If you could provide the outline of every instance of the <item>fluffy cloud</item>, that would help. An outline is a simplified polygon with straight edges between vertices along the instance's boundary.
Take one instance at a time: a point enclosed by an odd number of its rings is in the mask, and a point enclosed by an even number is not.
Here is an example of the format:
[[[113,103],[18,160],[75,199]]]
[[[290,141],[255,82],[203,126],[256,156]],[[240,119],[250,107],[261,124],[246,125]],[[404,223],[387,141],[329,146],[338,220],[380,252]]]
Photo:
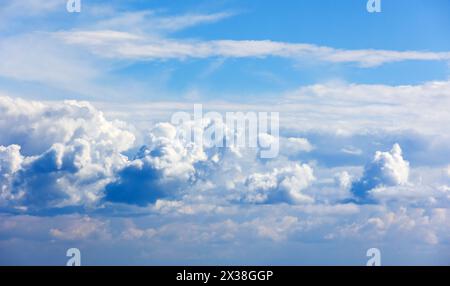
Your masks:
[[[142,147],[133,160],[129,162],[127,166],[119,171],[117,180],[106,187],[106,201],[121,202],[140,205],[145,205],[149,203],[155,203],[157,199],[179,195],[180,191],[184,190],[194,183],[198,174],[198,163],[207,161],[209,159],[203,144],[196,144],[196,142],[186,142],[179,135],[179,126],[175,126],[169,123],[159,123],[151,131],[149,137],[149,144]],[[212,154],[210,159],[215,156],[217,154]]]
[[[306,138],[281,138],[284,155],[277,159],[276,168],[258,160],[258,149],[227,144],[231,137],[238,136],[239,130],[229,130],[221,120],[205,118],[199,121],[188,121],[175,125],[168,123],[158,123],[150,131],[144,146],[133,156],[123,156],[124,151],[131,155],[130,149],[134,146],[135,136],[123,122],[107,120],[102,113],[88,103],[73,101],[46,103],[0,97],[0,109],[2,113],[0,120],[0,145],[1,205],[23,211],[38,211],[44,209],[73,207],[94,208],[103,203],[122,203],[141,206],[155,203],[160,199],[179,199],[186,196],[194,199],[201,190],[215,190],[209,194],[213,198],[222,196],[232,201],[244,203],[274,203],[285,202],[293,204],[314,202],[312,198],[302,193],[314,180],[313,170],[309,165],[289,162],[288,156],[313,149]],[[220,138],[215,138],[215,142],[225,142],[224,147],[214,145],[206,136],[218,137],[219,133],[209,134],[212,123],[224,128]],[[185,128],[199,133],[204,140],[189,140]],[[280,140],[273,136],[259,134],[260,139]]]
[[[23,161],[23,157],[20,153],[20,146],[16,145],[11,145],[7,147],[0,146],[0,206],[6,203],[5,202],[15,198],[11,192],[11,181],[13,176],[21,167]]]
[[[0,96],[0,108],[2,116],[0,118],[0,174],[2,190],[2,198],[9,197],[8,201],[3,200],[2,205],[8,204],[21,209],[25,208],[60,207],[78,205],[89,205],[97,200],[105,184],[109,182],[113,174],[126,163],[127,158],[120,153],[133,146],[135,136],[128,131],[123,123],[108,121],[101,113],[88,103],[71,101],[47,104],[39,102],[32,102]]]
[[[123,122],[107,120],[103,114],[89,103],[73,101],[45,103],[0,97],[0,165],[1,207],[14,211],[33,212],[56,209],[75,210],[95,210],[106,206],[108,210],[122,208],[137,209],[133,206],[146,207],[157,212],[158,202],[176,202],[176,213],[193,213],[219,211],[224,204],[250,204],[265,205],[285,203],[295,205],[343,202],[352,197],[349,189],[359,201],[405,201],[408,196],[425,206],[448,194],[436,189],[448,183],[444,180],[436,187],[428,183],[419,189],[431,191],[417,193],[415,185],[409,183],[410,164],[403,158],[401,147],[397,144],[388,152],[376,152],[374,158],[365,168],[361,177],[357,181],[359,167],[342,166],[333,170],[314,161],[316,150],[307,138],[290,136],[277,138],[268,134],[258,139],[280,140],[280,153],[277,158],[266,160],[258,159],[258,149],[232,146],[226,147],[213,146],[207,141],[189,141],[185,136],[185,128],[205,134],[214,120],[188,121],[181,124],[158,123],[144,136]],[[140,148],[134,144],[134,137],[146,138],[145,145]],[[220,141],[228,141],[231,131],[226,129]],[[320,137],[315,136],[313,141],[320,144]],[[338,147],[335,153],[341,153]]]
[[[247,202],[256,203],[274,203],[285,202],[295,204],[308,203],[312,203],[314,199],[302,193],[301,191],[307,188],[315,179],[312,168],[306,164],[301,165],[297,164],[280,169],[275,169],[269,173],[256,173],[248,176],[245,183],[247,190],[242,193],[242,200]]]
[[[400,186],[408,183],[409,173],[409,162],[403,159],[401,147],[397,144],[395,144],[390,152],[385,152],[377,151],[372,161],[365,167],[363,176],[357,181],[353,183],[352,188],[353,194],[361,198],[366,198],[369,191],[381,186]]]
[[[213,188],[215,193],[209,194],[212,198],[223,195],[233,201],[239,201],[243,203],[274,203],[285,202],[294,204],[312,202],[312,198],[300,192],[309,186],[314,179],[312,168],[306,164],[291,164],[285,161],[281,163],[281,167],[262,174],[256,173],[252,174],[252,169],[261,167],[265,172],[267,168],[257,160],[258,150],[228,144],[230,137],[238,134],[239,130],[233,131],[226,127],[223,121],[219,120],[204,119],[199,121],[188,121],[175,125],[168,123],[158,123],[151,131],[149,136],[149,144],[143,146],[135,157],[126,167],[119,171],[117,179],[106,187],[106,201],[126,203],[144,206],[151,203],[155,203],[160,199],[176,199],[183,196],[194,197],[203,190]],[[299,138],[291,138],[281,140],[288,144],[285,152],[289,154],[295,154],[300,151],[307,151],[312,148],[307,139]],[[224,128],[223,132],[217,133],[214,141],[224,143],[220,146],[211,145],[211,140],[205,140],[213,123]],[[268,134],[259,134],[259,142],[266,146],[277,138]],[[186,131],[187,127],[200,135],[204,140],[188,140]],[[248,163],[253,166],[247,168]]]

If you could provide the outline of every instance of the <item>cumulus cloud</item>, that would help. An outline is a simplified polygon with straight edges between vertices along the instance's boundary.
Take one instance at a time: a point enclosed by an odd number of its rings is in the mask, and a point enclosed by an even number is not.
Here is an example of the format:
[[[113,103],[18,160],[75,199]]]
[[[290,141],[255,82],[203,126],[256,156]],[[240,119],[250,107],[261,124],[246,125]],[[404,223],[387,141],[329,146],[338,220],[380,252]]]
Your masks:
[[[60,207],[68,205],[88,205],[97,200],[104,185],[110,181],[113,173],[125,164],[127,158],[120,153],[133,146],[135,137],[122,122],[108,121],[102,113],[86,102],[67,101],[62,103],[47,103],[27,101],[5,97],[0,97],[0,108],[1,112],[0,123],[0,160],[1,164],[0,173],[2,189],[2,197],[7,196],[11,199],[7,202],[3,201],[3,205],[8,204],[18,207]]]
[[[199,121],[187,121],[176,125],[168,123],[159,123],[150,131],[148,144],[142,147],[134,159],[130,161],[126,167],[119,171],[117,179],[106,187],[106,201],[143,205],[157,203],[159,199],[177,199],[184,195],[195,198],[195,193],[205,192],[209,189],[215,189],[209,194],[213,198],[222,194],[234,201],[235,196],[243,196],[240,201],[246,203],[265,203],[286,202],[291,203],[312,202],[311,198],[300,193],[302,189],[306,188],[314,178],[311,168],[307,164],[281,167],[263,176],[274,177],[275,184],[269,188],[260,189],[252,184],[241,183],[247,174],[251,174],[252,168],[259,167],[261,163],[257,158],[258,152],[255,148],[239,146],[230,142],[240,131],[228,128],[222,120],[214,120],[206,118]],[[291,149],[296,151],[312,148],[306,139],[291,139]],[[266,146],[271,142],[279,139],[266,133],[258,135],[259,142]],[[191,131],[197,133],[202,140],[190,140]],[[248,186],[258,199],[252,200],[253,194],[247,193]],[[218,125],[215,133],[211,134],[213,124]],[[260,175],[253,174],[249,180]],[[285,166],[290,162],[283,162]]]
[[[248,176],[245,182],[247,189],[242,194],[242,200],[246,202],[255,203],[276,203],[285,202],[295,204],[310,203],[315,202],[313,198],[300,192],[307,188],[315,179],[312,168],[306,164],[292,164],[294,165],[279,169],[275,168],[271,173],[256,173]]]
[[[409,162],[405,160],[402,155],[402,150],[399,144],[395,144],[390,152],[385,152],[377,151],[372,161],[365,168],[362,177],[357,181],[353,183],[351,191],[358,197],[365,198],[367,197],[369,191],[379,187],[399,186],[408,184],[409,174]]]
[[[129,162],[127,166],[119,171],[117,180],[106,187],[106,200],[114,202],[121,202],[133,204],[144,205],[151,203],[155,203],[157,199],[172,196],[185,189],[195,182],[198,171],[196,165],[197,163],[208,160],[208,156],[205,151],[203,144],[196,144],[196,142],[186,143],[183,138],[178,136],[177,127],[169,123],[159,123],[151,131],[149,137],[150,141],[148,145],[142,147],[133,160]]]
[[[16,172],[20,169],[23,161],[23,157],[20,153],[20,146],[16,145],[11,145],[7,147],[0,145],[0,206],[5,204],[9,200],[14,199],[14,195],[11,192],[11,188],[12,178]]]
[[[108,210],[138,206],[157,211],[158,206],[169,212],[176,208],[178,213],[193,214],[201,212],[218,211],[223,204],[249,204],[266,205],[283,203],[297,205],[317,203],[331,203],[351,198],[350,190],[359,201],[374,199],[381,201],[399,199],[398,193],[406,192],[423,204],[432,203],[430,196],[448,196],[437,191],[418,194],[409,183],[409,162],[404,159],[400,146],[396,143],[390,152],[376,152],[374,158],[365,168],[361,177],[355,181],[357,167],[329,169],[312,161],[301,163],[300,159],[307,154],[311,159],[316,148],[304,137],[279,137],[259,135],[260,139],[280,140],[280,156],[270,160],[259,160],[258,151],[253,148],[231,146],[231,148],[213,146],[207,141],[186,140],[185,128],[205,134],[214,120],[187,121],[181,124],[157,123],[149,131],[147,136],[143,136],[123,122],[109,120],[98,110],[88,103],[75,101],[55,102],[38,102],[0,97],[0,165],[1,207],[26,212],[55,209],[95,210],[107,206]],[[139,148],[134,142],[137,136],[146,138],[145,145]],[[227,129],[219,140],[226,141],[231,135]],[[171,202],[175,205],[169,208],[161,202]],[[434,189],[430,184],[422,190]]]
[[[284,148],[283,153],[288,157],[280,156],[275,168],[258,159],[258,149],[229,143],[241,131],[229,129],[222,120],[208,118],[183,122],[178,124],[158,123],[150,131],[145,144],[133,155],[124,156],[124,152],[130,155],[136,137],[125,123],[107,120],[102,113],[87,102],[69,101],[47,103],[0,97],[0,109],[2,113],[0,120],[0,175],[2,206],[24,211],[38,211],[43,209],[72,207],[95,208],[104,203],[120,203],[142,206],[153,204],[162,199],[178,200],[186,196],[194,199],[197,193],[206,192],[213,198],[225,198],[235,202],[268,204],[283,202],[294,204],[314,202],[311,197],[302,193],[314,180],[313,170],[309,165],[289,162],[288,156],[310,151],[313,147],[306,138],[278,138],[268,134],[260,134],[259,139],[282,140]],[[204,140],[192,140],[186,130],[199,133]],[[213,124],[224,128],[222,132],[210,132]]]

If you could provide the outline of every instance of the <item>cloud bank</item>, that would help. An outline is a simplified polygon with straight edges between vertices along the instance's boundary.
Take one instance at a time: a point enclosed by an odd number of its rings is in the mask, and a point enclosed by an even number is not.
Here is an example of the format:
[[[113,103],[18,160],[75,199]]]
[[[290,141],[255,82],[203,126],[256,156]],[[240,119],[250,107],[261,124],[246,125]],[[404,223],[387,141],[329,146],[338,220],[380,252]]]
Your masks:
[[[89,103],[76,101],[50,102],[29,101],[2,96],[0,101],[0,206],[2,219],[0,223],[0,248],[3,253],[15,248],[14,258],[21,249],[13,241],[38,237],[29,245],[38,254],[42,248],[38,241],[52,241],[55,248],[77,243],[94,253],[109,246],[138,254],[144,251],[158,263],[180,261],[180,244],[195,249],[207,249],[204,259],[210,260],[211,253],[223,257],[213,246],[237,244],[246,255],[259,261],[258,251],[252,252],[252,245],[258,249],[270,245],[280,247],[280,251],[309,251],[298,246],[312,242],[333,243],[343,242],[367,248],[380,241],[389,241],[394,245],[398,242],[425,247],[442,247],[450,238],[445,227],[449,224],[450,184],[444,167],[421,169],[408,161],[410,152],[406,152],[396,143],[390,151],[377,151],[365,167],[342,165],[335,167],[324,166],[313,160],[301,160],[322,148],[315,137],[280,134],[280,156],[270,160],[259,159],[257,150],[249,148],[218,148],[194,142],[187,144],[178,133],[180,126],[165,122],[158,123],[145,130],[136,129],[131,124],[111,119]],[[184,122],[195,129],[204,131],[212,122]],[[187,253],[185,263],[201,262],[191,256],[196,251]],[[137,137],[144,138],[144,146],[136,142]],[[150,263],[147,256],[135,261]],[[164,249],[164,255],[158,253],[155,249]],[[235,253],[230,259],[240,259]],[[342,153],[341,148],[335,148],[337,153]]]
[[[283,155],[275,167],[258,161],[258,150],[254,148],[209,146],[209,142],[188,142],[177,133],[184,126],[176,126],[169,123],[158,123],[150,130],[146,144],[133,151],[136,136],[125,122],[107,120],[102,113],[87,102],[70,101],[47,103],[1,97],[0,144],[1,206],[21,211],[35,211],[44,209],[73,207],[96,208],[105,203],[120,203],[142,206],[155,203],[161,199],[179,199],[186,195],[195,194],[196,188],[208,188],[213,182],[210,178],[228,173],[229,179],[219,179],[215,196],[228,195],[230,202],[241,196],[241,203],[312,203],[314,199],[301,193],[314,180],[313,169],[307,164],[293,163]],[[305,138],[290,138],[282,139],[286,152],[295,154],[310,151],[313,147]],[[199,122],[195,121],[183,123],[206,134],[211,122],[209,118]],[[230,133],[226,131],[220,141],[228,140]]]

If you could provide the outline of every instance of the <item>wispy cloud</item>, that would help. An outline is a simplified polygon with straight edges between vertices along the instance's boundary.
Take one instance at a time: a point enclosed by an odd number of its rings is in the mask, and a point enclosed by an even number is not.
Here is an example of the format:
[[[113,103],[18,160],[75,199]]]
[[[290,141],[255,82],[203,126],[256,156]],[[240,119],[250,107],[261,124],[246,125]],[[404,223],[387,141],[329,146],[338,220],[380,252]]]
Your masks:
[[[178,31],[190,28],[198,25],[215,23],[235,15],[235,13],[229,12],[205,13],[189,13],[178,15],[162,15],[162,14],[152,10],[143,10],[145,11],[123,12],[116,13],[111,17],[94,22],[94,28],[98,30],[99,29],[144,32],[150,34],[172,33]]]
[[[0,67],[0,76],[19,81],[32,81],[46,84],[51,86],[64,87],[71,90],[76,90],[85,85],[83,82],[87,82],[100,74],[99,70],[93,62],[86,58],[82,58],[76,50],[54,39],[47,33],[31,33],[10,37],[4,37],[0,43],[0,60],[2,64]]]
[[[349,63],[356,64],[362,67],[375,67],[388,63],[406,61],[450,61],[450,52],[404,51],[380,50],[369,49],[365,50],[347,50],[311,44],[280,42],[268,40],[219,40],[209,41],[173,39],[159,36],[150,36],[121,32],[121,38],[117,37],[117,31],[110,30],[80,31],[70,31],[60,32],[56,35],[67,43],[87,47],[99,56],[138,60],[178,59],[195,58],[199,59],[213,57],[245,58],[250,57],[256,58],[279,57],[297,60],[305,59],[331,63]]]

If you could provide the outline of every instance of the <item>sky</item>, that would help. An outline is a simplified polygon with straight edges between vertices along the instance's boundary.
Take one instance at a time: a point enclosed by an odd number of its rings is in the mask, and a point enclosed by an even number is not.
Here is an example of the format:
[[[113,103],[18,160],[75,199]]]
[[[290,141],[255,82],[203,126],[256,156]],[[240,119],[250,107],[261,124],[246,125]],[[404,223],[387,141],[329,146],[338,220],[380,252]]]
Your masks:
[[[0,6],[0,265],[66,265],[66,249],[79,248],[85,265],[366,265],[368,248],[379,248],[383,265],[450,265],[450,134],[450,2],[446,0],[382,0],[380,13],[368,13],[366,0],[273,1],[269,0],[171,1],[141,0],[119,1],[82,0],[80,13],[68,13],[65,0],[4,0]],[[203,142],[185,142],[178,132],[187,127],[206,133],[212,122],[224,127],[222,120],[191,120],[180,125],[170,120],[180,112],[193,116],[198,105],[206,112],[278,113],[279,133],[257,131],[258,144],[278,142],[277,156],[262,159],[260,150],[251,146],[209,146]],[[221,140],[241,135],[227,129]]]

